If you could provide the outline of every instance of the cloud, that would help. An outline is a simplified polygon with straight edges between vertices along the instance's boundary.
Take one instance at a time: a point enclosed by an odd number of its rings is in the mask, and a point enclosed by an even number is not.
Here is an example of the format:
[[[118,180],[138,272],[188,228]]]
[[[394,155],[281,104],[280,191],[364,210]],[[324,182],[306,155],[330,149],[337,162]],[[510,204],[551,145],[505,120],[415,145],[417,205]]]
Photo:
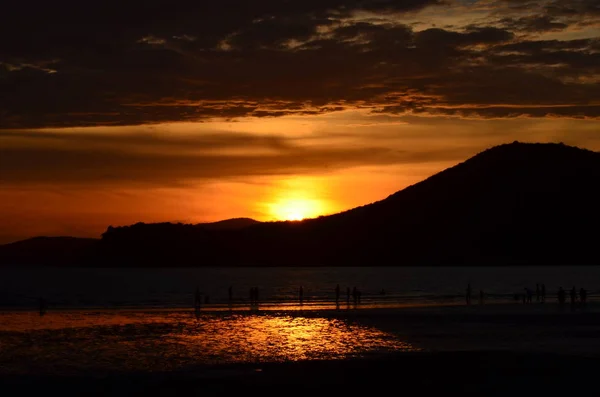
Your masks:
[[[137,41],[139,43],[143,43],[151,45],[162,45],[166,43],[166,40],[161,38],[160,38],[150,35],[143,37]]]
[[[416,45],[421,48],[450,47],[455,47],[470,46],[482,44],[491,44],[507,42],[512,39],[514,35],[511,32],[493,27],[485,28],[471,28],[465,32],[460,32],[450,31],[438,28],[434,29],[430,29],[420,32],[416,36]]]
[[[582,17],[589,16],[596,17],[600,16],[600,5],[597,0],[555,0],[547,3],[544,8],[549,15],[558,16],[575,16]]]
[[[383,141],[380,145],[359,146],[336,143],[320,142],[319,134],[310,138],[319,144],[307,146],[306,139],[232,132],[205,132],[201,134],[167,136],[140,131],[114,133],[98,132],[63,132],[21,130],[0,132],[0,143],[4,143],[0,161],[0,185],[13,186],[44,183],[86,185],[135,183],[164,186],[177,184],[192,180],[229,178],[234,177],[322,172],[367,164],[376,165],[394,164],[413,161],[414,153],[405,153],[388,148]]]
[[[532,16],[522,17],[517,19],[509,18],[504,19],[501,21],[506,27],[516,31],[535,32],[558,31],[566,29],[569,25],[566,23],[557,21],[553,18],[547,15],[537,16]]]
[[[536,35],[551,32],[559,34],[583,23],[598,21],[597,1],[496,1],[490,9],[489,1],[458,3],[470,17],[444,28],[417,29],[410,21],[418,21],[420,12],[445,14],[455,3],[432,0],[324,0],[292,1],[266,0],[253,3],[227,0],[216,2],[179,2],[177,6],[163,1],[117,3],[111,0],[90,8],[74,1],[59,1],[34,8],[12,1],[0,18],[0,128],[22,128],[141,124],[180,121],[207,121],[215,118],[266,117],[323,113],[353,108],[369,108],[375,112],[404,108],[411,113],[438,115],[441,109],[458,106],[472,109],[472,116],[488,117],[480,105],[565,106],[558,117],[598,117],[591,104],[598,95],[599,55],[597,40],[540,40]],[[547,113],[524,111],[530,118]]]

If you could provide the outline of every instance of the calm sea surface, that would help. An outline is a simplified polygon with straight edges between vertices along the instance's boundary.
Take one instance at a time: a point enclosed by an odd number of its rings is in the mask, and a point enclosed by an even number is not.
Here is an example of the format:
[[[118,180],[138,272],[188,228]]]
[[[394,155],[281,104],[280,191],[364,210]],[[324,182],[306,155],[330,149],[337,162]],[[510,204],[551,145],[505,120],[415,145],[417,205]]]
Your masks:
[[[42,268],[0,269],[0,373],[74,373],[99,374],[108,372],[189,370],[198,366],[222,363],[251,363],[358,357],[421,350],[418,338],[411,339],[398,332],[389,332],[371,323],[314,311],[320,309],[336,309],[335,286],[340,285],[340,309],[360,313],[360,309],[375,308],[463,304],[466,285],[471,284],[475,303],[481,289],[486,293],[486,303],[511,302],[528,287],[535,291],[536,284],[545,284],[548,302],[554,302],[557,288],[583,287],[590,292],[590,301],[600,301],[600,267],[450,268],[387,268],[254,268],[184,269],[70,269]],[[346,303],[346,289],[355,287],[362,292],[361,304]],[[249,305],[249,288],[259,287],[259,307]],[[202,294],[203,302],[200,310],[192,310],[196,288]],[[39,313],[40,297],[46,301],[48,309],[44,316]],[[299,302],[299,286],[303,287],[303,303]],[[435,331],[441,337],[445,331],[436,325]],[[535,305],[552,311],[554,305]],[[230,302],[228,291],[230,286],[233,292]],[[500,329],[495,326],[488,331]]]
[[[304,308],[335,304],[335,286],[340,284],[340,303],[346,302],[348,288],[361,290],[363,305],[412,305],[463,302],[467,284],[471,283],[474,299],[483,290],[488,301],[501,301],[512,300],[515,294],[523,294],[525,286],[535,291],[536,284],[545,284],[548,297],[553,299],[560,285],[567,290],[574,286],[588,289],[592,301],[600,291],[600,267],[573,267],[551,267],[417,268],[370,267],[366,268],[236,268],[114,269],[0,268],[0,307],[6,309],[37,309],[39,297],[44,297],[51,308],[187,308],[193,305],[196,288],[208,302],[204,307],[217,309],[229,305],[228,288],[232,288],[232,304],[240,308],[248,305],[250,287],[257,286],[262,309],[279,308],[283,305],[296,305],[299,300],[299,288],[303,288]]]

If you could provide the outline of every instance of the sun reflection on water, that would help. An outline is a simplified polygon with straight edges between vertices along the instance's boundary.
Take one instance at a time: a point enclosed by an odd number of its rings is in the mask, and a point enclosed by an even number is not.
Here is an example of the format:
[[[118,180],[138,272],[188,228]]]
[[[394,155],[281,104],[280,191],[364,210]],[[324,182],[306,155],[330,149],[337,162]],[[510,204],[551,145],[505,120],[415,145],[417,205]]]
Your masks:
[[[37,318],[30,313],[0,313],[0,373],[52,372],[63,373],[86,371],[102,372],[125,371],[154,371],[177,370],[199,365],[255,362],[292,361],[322,359],[339,359],[399,351],[419,350],[388,333],[340,319],[267,314],[255,315],[203,315],[197,319],[187,312],[108,312],[69,312],[53,313]]]
[[[204,332],[173,335],[182,339],[188,348],[192,350],[219,351],[218,356],[227,361],[293,361],[309,359],[343,358],[357,354],[377,351],[412,350],[412,346],[401,342],[391,335],[375,329],[351,324],[338,319],[293,317],[285,316],[280,317],[270,316],[235,316],[221,321],[208,321],[202,325]]]

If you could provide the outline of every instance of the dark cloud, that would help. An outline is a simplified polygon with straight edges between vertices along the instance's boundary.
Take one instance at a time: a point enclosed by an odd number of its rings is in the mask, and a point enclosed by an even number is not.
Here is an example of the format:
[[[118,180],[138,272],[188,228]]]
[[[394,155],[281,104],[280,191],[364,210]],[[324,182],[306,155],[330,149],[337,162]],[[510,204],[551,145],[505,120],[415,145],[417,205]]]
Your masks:
[[[412,113],[459,105],[477,110],[479,105],[567,105],[577,106],[591,102],[597,94],[598,44],[592,40],[542,42],[524,38],[521,33],[557,31],[577,23],[577,15],[593,18],[598,8],[598,1],[556,1],[508,2],[513,13],[496,25],[417,30],[385,16],[437,6],[442,13],[445,2],[434,0],[322,0],[292,1],[266,0],[255,2],[225,0],[217,2],[185,1],[175,4],[164,1],[101,2],[93,6],[73,1],[59,1],[32,7],[20,1],[7,4],[0,16],[0,129],[51,126],[122,125],[249,116],[273,117],[291,114],[316,114],[360,106],[376,110],[405,108]],[[540,13],[535,15],[513,16],[517,4]],[[580,112],[563,111],[563,117],[580,117]],[[363,13],[378,14],[379,18],[358,18]],[[592,110],[584,116],[596,117]],[[509,89],[504,84],[517,84]]]
[[[582,40],[560,41],[556,40],[548,41],[527,41],[500,46],[493,49],[489,55],[490,62],[500,66],[512,67],[518,66],[522,69],[534,71],[538,75],[552,80],[545,85],[549,86],[566,85],[557,78],[567,78],[567,82],[572,82],[577,79],[594,78],[600,71],[600,53],[598,49],[598,39],[586,39]],[[570,100],[573,95],[584,95],[581,100],[593,100],[594,96],[586,97],[585,95],[597,93],[600,88],[598,84],[592,81],[586,84],[572,85],[573,89],[566,92],[560,89],[560,94],[564,95],[564,100]]]
[[[516,18],[506,18],[500,21],[504,26],[512,30],[528,32],[536,32],[559,31],[566,29],[569,25],[566,23],[557,21],[553,18],[547,15],[543,15],[541,16],[530,16],[514,19]]]
[[[600,2],[597,0],[554,0],[545,5],[545,9],[548,14],[554,16],[565,16],[569,17],[576,16],[580,17],[589,16],[600,16]]]
[[[426,114],[436,116],[451,116],[464,118],[491,119],[498,119],[522,117],[545,118],[562,118],[567,117],[575,119],[595,119],[600,118],[600,106],[596,105],[568,106],[545,106],[543,105],[531,107],[517,106],[505,106],[497,105],[486,107],[484,106],[472,107],[467,106],[454,108],[450,107],[440,107],[417,109],[412,111],[413,114]],[[391,108],[384,111],[391,113],[395,112],[404,113],[407,109],[397,108]]]
[[[247,26],[229,35],[224,41],[223,45],[227,45],[238,50],[250,50],[264,48],[285,48],[285,45],[291,40],[295,40],[301,42],[308,40],[317,33],[317,27],[330,24],[329,19],[322,17],[320,18],[308,15],[292,16],[279,17],[270,16],[266,18],[253,21]]]
[[[60,133],[21,130],[0,133],[0,143],[4,145],[0,159],[0,186],[14,186],[45,183],[87,185],[132,183],[165,186],[193,180],[246,176],[290,174],[320,172],[367,164],[380,165],[427,161],[432,159],[417,159],[414,152],[402,152],[383,146],[372,146],[362,147],[338,145],[331,147],[324,145],[308,148],[298,144],[297,138],[283,138],[279,136],[260,136],[238,133],[207,133],[187,137],[177,136],[168,138],[163,135],[155,135],[137,130],[113,135],[98,133],[94,134]]]
[[[600,3],[596,0],[500,0],[500,2],[508,5],[510,9],[522,11],[535,11],[539,14],[547,14],[551,16],[568,16],[568,17],[577,15],[581,17],[589,15],[600,15]]]
[[[491,27],[485,28],[472,28],[465,32],[457,32],[434,28],[417,33],[415,41],[416,45],[422,48],[432,48],[441,47],[448,48],[466,46],[471,46],[481,44],[490,44],[506,42],[513,38],[514,35],[510,32],[505,30]]]

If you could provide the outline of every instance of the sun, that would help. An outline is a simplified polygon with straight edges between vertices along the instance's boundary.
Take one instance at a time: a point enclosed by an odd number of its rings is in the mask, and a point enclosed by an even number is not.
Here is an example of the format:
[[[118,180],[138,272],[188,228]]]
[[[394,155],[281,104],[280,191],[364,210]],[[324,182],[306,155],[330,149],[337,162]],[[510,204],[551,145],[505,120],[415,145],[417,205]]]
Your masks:
[[[302,198],[284,198],[270,205],[270,211],[273,217],[278,220],[297,221],[308,218],[313,218],[323,214],[323,204],[318,200]]]

